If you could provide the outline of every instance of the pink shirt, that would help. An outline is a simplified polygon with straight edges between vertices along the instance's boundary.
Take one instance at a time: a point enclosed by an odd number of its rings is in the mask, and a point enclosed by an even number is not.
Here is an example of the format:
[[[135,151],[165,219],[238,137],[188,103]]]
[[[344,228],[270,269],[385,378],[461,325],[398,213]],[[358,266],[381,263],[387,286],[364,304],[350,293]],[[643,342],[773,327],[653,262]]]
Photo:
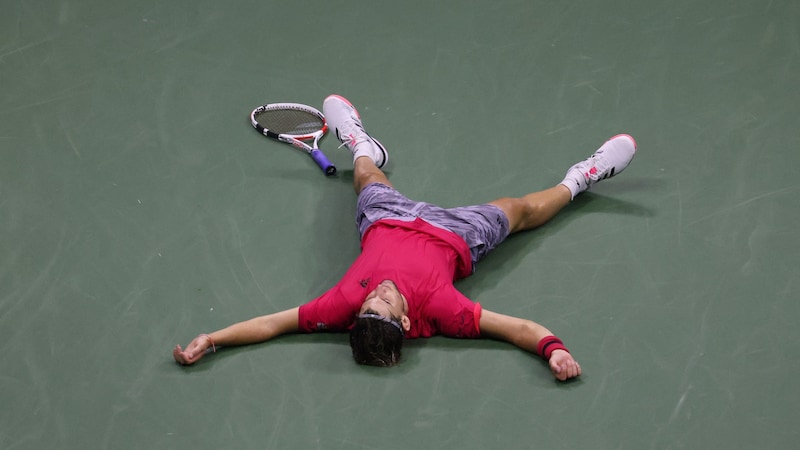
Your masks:
[[[481,304],[473,302],[453,287],[453,280],[471,275],[472,267],[470,253],[466,243],[456,234],[432,225],[421,219],[410,221],[384,219],[373,224],[366,232],[362,240],[362,252],[337,284],[319,297],[299,308],[299,325],[301,331],[345,331],[350,328],[366,296],[383,280],[392,280],[408,301],[411,329],[405,334],[406,338],[429,337],[438,334],[454,337],[480,337],[479,323],[481,312]]]

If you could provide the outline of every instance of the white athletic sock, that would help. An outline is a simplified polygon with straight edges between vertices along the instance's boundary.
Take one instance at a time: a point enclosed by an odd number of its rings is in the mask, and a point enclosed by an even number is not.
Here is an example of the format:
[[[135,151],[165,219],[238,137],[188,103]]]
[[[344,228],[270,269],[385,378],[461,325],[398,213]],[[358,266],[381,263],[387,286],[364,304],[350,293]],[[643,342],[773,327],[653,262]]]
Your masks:
[[[588,185],[584,176],[580,171],[574,169],[570,169],[567,173],[564,179],[560,184],[564,185],[570,190],[571,194],[571,199],[573,199],[579,194],[587,189]]]
[[[380,161],[377,160],[375,153],[374,144],[369,141],[363,141],[354,146],[352,150],[354,163],[359,157],[365,156],[369,158],[374,161],[377,165]]]

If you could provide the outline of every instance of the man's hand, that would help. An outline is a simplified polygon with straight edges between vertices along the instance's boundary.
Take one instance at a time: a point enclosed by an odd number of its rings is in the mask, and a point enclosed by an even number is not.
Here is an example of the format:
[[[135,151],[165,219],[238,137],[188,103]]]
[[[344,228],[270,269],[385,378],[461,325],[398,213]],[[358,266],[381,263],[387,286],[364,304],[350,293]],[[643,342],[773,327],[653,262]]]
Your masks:
[[[579,364],[575,361],[570,353],[566,351],[558,349],[553,351],[550,358],[549,363],[552,373],[558,380],[563,381],[581,375],[581,369]]]
[[[198,336],[187,346],[186,350],[182,350],[181,345],[176,345],[173,351],[173,356],[176,361],[177,362],[182,365],[189,365],[193,364],[199,360],[205,355],[206,351],[211,345],[211,341],[208,335],[203,334]]]

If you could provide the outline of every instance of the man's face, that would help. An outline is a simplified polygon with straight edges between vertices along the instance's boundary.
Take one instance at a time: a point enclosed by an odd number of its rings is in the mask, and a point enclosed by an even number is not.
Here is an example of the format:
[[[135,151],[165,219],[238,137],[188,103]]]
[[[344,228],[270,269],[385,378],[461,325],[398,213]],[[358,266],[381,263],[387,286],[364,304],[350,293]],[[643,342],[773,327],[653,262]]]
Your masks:
[[[368,293],[359,311],[359,314],[364,314],[368,311],[372,311],[384,317],[400,321],[405,317],[408,312],[408,305],[405,298],[401,295],[395,284],[390,280],[384,280],[372,291]]]

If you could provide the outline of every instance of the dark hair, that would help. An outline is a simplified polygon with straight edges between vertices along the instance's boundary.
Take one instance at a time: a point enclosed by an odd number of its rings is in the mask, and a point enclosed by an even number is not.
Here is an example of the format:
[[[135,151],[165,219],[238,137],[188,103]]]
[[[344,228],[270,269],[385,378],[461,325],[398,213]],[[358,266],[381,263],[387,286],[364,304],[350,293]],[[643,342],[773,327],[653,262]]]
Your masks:
[[[389,322],[373,318],[356,318],[354,325],[350,331],[350,344],[355,362],[364,365],[382,366],[386,367],[396,365],[400,360],[403,341],[403,334],[398,327]],[[374,311],[365,311],[370,314]]]

